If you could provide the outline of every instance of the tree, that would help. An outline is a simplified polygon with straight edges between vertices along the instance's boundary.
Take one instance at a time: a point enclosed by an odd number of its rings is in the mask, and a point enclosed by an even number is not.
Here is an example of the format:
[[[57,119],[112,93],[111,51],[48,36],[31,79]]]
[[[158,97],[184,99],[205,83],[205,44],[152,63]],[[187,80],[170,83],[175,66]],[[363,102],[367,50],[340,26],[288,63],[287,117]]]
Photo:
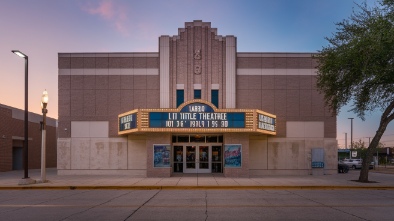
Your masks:
[[[361,149],[366,148],[365,142],[360,139],[358,140],[360,141],[353,141],[353,146],[352,144],[353,148],[357,149]]]
[[[366,114],[376,110],[381,110],[382,113],[379,125],[371,142],[367,149],[358,181],[363,182],[369,182],[368,177],[368,166],[371,162],[373,151],[377,146],[388,125],[394,118],[394,0],[384,0],[378,4],[372,7],[368,7],[366,3],[358,5],[359,11],[354,11],[350,17],[336,24],[337,28],[337,32],[331,37],[326,38],[329,45],[323,48],[316,57],[318,62],[317,86],[320,92],[324,94],[325,101],[334,114],[339,113],[341,107],[349,103],[353,102],[352,111],[364,121]]]

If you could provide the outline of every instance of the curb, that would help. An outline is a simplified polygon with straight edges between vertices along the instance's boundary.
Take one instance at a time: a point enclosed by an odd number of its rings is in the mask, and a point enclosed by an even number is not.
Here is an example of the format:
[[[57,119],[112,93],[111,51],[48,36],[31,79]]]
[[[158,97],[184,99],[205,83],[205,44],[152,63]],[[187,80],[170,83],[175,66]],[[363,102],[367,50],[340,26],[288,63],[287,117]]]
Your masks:
[[[90,190],[154,190],[246,190],[250,189],[261,190],[340,190],[344,189],[365,190],[394,190],[394,186],[0,186],[0,190]]]

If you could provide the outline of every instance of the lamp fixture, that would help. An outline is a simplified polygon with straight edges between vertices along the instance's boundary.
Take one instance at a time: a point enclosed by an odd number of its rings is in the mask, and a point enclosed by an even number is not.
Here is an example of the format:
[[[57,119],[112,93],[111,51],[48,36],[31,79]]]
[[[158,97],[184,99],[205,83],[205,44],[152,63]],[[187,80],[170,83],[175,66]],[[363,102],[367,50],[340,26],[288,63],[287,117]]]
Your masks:
[[[28,56],[18,50],[12,50],[13,53],[23,58],[27,58]]]
[[[49,100],[48,93],[46,90],[44,90],[42,95],[41,102],[41,108],[44,109],[45,109],[47,105]]]

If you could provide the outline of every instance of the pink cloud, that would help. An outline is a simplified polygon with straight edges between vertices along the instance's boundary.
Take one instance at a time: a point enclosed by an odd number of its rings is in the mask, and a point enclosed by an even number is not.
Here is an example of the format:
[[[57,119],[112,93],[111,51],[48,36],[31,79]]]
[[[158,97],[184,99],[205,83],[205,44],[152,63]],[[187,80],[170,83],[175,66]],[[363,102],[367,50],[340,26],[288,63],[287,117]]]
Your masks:
[[[109,20],[113,18],[114,14],[113,3],[110,1],[101,1],[97,7],[89,8],[86,9],[88,13],[95,15],[93,14],[97,14],[99,15],[105,19]]]
[[[96,4],[88,4],[82,7],[82,9],[92,15],[97,15],[106,21],[116,30],[120,33],[125,36],[129,36],[129,32],[127,28],[127,23],[128,19],[127,14],[125,7],[120,5],[116,5],[113,1],[109,0],[103,0]]]

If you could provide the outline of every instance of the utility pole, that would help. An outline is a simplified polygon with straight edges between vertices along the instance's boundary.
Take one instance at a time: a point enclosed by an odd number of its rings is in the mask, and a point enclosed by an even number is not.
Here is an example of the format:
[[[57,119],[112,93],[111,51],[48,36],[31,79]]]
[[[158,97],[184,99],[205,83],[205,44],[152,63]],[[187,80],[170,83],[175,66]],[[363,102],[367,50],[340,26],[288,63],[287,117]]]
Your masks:
[[[351,151],[353,151],[353,119],[355,118],[347,118],[351,120]]]
[[[347,133],[345,133],[345,149],[348,150],[347,141]],[[351,154],[349,150],[349,160],[351,158]]]
[[[347,142],[347,133],[345,133],[345,149],[348,149]]]

